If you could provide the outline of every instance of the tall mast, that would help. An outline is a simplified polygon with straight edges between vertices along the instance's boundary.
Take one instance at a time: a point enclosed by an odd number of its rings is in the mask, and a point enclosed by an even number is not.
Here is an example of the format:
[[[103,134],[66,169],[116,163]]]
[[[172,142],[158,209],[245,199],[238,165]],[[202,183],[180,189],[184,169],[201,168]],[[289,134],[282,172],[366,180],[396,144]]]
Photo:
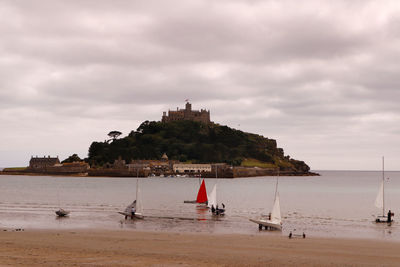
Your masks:
[[[279,170],[278,168],[278,173],[276,182],[275,195],[275,199],[276,199],[278,187],[279,175],[280,175]]]
[[[138,180],[137,178],[136,189],[136,206],[137,208],[138,198]]]
[[[384,176],[384,157],[382,157],[382,182],[383,186],[382,184],[383,190],[382,189],[383,193],[382,191],[383,197],[383,208],[382,213],[383,211],[383,216],[385,216],[385,201],[384,186],[385,181]]]

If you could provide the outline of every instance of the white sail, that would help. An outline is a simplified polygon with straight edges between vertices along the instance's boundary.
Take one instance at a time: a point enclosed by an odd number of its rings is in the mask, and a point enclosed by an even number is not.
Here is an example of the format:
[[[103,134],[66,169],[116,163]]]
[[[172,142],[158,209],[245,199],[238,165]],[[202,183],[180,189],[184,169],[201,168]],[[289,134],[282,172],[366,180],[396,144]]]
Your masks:
[[[249,219],[250,221],[255,223],[259,225],[259,230],[261,230],[263,226],[265,229],[274,230],[282,230],[282,222],[280,206],[280,202],[278,188],[278,181],[279,177],[277,177],[276,185],[275,190],[275,198],[273,206],[271,213],[269,213],[268,219],[264,216],[258,219]]]
[[[208,207],[211,208],[211,206],[214,206],[215,209],[217,205],[217,184],[215,184],[209,196],[208,197]]]
[[[383,203],[384,199],[383,201],[384,193],[384,182],[382,181],[381,185],[378,192],[375,202],[375,206],[378,208],[383,208]]]
[[[275,222],[279,222],[280,224],[281,220],[280,203],[279,198],[279,194],[277,191],[276,195],[275,200],[271,214],[271,221]]]
[[[133,206],[136,210],[136,200],[134,200],[131,204],[126,207],[125,212],[127,213],[131,213]]]
[[[136,213],[134,214],[143,215],[143,209],[141,195],[139,187],[139,183],[137,179],[136,192]]]

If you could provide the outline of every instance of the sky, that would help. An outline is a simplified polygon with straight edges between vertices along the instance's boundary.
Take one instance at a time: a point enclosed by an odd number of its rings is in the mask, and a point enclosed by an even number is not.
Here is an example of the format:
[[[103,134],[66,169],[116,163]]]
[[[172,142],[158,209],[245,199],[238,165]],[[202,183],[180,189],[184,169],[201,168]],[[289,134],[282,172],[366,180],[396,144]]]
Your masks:
[[[59,156],[61,160],[76,152],[81,158],[87,157],[88,149],[92,141],[104,141],[111,130],[119,130],[125,136],[146,120],[161,120],[162,112],[184,107],[186,98],[191,100],[193,110],[206,109],[211,111],[211,120],[217,123],[277,140],[278,146],[293,158],[305,161],[314,170],[380,170],[383,155],[387,170],[400,170],[400,1],[312,1],[224,0],[114,1],[92,0],[66,1],[48,0],[35,1],[15,0],[1,0],[0,6],[0,167],[27,166],[31,156]]]

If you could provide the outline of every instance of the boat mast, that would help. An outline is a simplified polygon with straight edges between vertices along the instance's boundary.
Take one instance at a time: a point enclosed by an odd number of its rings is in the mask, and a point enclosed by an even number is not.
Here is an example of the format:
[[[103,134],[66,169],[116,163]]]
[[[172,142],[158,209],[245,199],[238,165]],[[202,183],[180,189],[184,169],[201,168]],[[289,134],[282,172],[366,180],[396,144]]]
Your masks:
[[[383,208],[382,213],[383,211],[383,216],[385,216],[385,201],[384,186],[385,181],[384,176],[384,157],[382,157],[382,182],[383,186],[382,184],[383,204]]]
[[[136,199],[135,197],[136,201],[136,206],[138,202],[138,183],[139,179],[137,179],[136,182],[137,182],[136,185]]]
[[[278,187],[279,175],[280,175],[279,170],[278,168],[278,173],[276,182],[275,195],[275,199],[276,199]]]

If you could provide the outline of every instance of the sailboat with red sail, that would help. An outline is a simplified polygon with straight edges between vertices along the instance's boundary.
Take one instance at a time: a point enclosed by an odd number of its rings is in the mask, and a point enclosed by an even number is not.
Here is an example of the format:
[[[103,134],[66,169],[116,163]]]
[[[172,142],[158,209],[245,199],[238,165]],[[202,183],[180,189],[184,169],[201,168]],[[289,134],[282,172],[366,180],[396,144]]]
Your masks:
[[[204,179],[203,179],[200,187],[198,193],[196,201],[199,204],[203,204],[203,203],[207,204],[208,200],[207,195],[205,184],[205,183]]]
[[[195,200],[185,200],[184,203],[201,204],[207,204],[208,200],[206,188],[204,179],[203,179],[201,184],[197,195],[197,199]]]

